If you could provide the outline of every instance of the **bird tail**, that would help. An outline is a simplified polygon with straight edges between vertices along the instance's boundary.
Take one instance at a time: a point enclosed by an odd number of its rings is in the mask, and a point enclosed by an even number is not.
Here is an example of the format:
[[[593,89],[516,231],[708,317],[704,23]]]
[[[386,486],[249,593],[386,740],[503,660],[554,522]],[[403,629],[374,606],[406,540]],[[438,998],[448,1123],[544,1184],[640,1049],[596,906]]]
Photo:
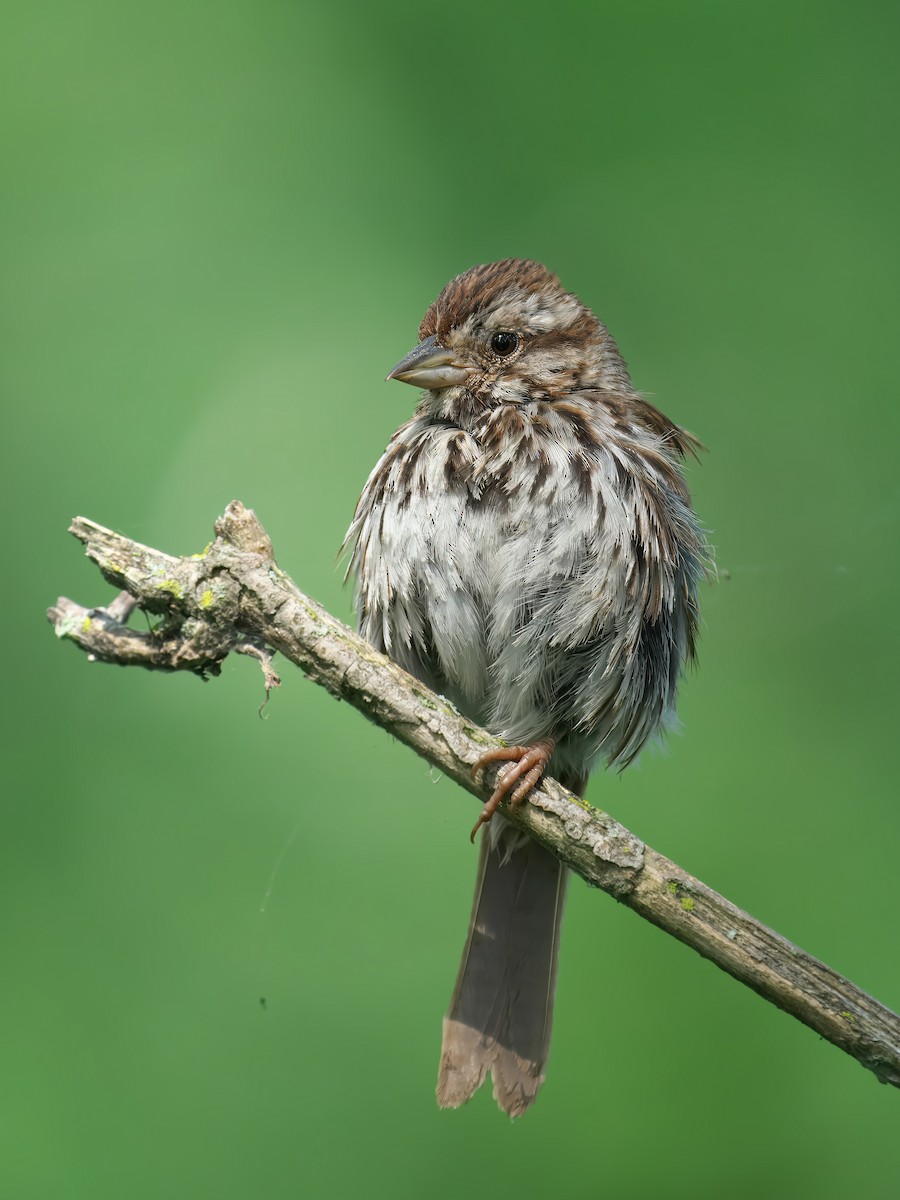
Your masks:
[[[497,839],[488,825],[482,837],[473,909],[454,994],[445,1020],[436,1098],[441,1108],[455,1108],[469,1100],[491,1070],[494,1100],[511,1117],[521,1115],[533,1102],[544,1080],[550,1042],[560,931],[568,873],[556,857],[529,838],[510,852],[508,838],[522,838],[503,821],[504,829]]]

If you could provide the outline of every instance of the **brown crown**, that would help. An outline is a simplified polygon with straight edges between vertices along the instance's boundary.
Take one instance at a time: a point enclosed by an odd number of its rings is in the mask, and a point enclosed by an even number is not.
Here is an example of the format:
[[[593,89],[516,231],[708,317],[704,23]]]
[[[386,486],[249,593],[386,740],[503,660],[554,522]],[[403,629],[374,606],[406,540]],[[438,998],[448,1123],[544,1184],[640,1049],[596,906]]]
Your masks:
[[[506,259],[496,262],[474,266],[449,282],[426,312],[419,329],[420,340],[435,334],[439,342],[449,331],[475,313],[490,308],[503,291],[511,287],[563,296],[567,294],[556,275],[534,260]]]

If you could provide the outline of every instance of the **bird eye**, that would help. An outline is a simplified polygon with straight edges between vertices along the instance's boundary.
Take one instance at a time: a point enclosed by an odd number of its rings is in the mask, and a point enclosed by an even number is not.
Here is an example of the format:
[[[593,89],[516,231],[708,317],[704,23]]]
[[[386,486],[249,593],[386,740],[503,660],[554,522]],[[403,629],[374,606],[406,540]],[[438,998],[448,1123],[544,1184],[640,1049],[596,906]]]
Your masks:
[[[519,344],[519,339],[518,335],[512,332],[496,332],[491,339],[491,347],[495,353],[503,357],[508,356],[516,350]]]

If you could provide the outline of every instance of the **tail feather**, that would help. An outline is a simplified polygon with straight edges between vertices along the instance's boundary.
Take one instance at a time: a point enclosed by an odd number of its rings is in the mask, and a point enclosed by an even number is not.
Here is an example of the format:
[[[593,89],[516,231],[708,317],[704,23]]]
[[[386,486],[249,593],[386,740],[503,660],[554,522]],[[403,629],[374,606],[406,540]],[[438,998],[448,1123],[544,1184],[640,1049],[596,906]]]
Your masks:
[[[568,872],[553,855],[529,839],[510,853],[505,837],[519,837],[508,825],[497,840],[489,827],[482,838],[472,918],[453,997],[443,1027],[443,1040],[437,1092],[440,1107],[457,1107],[469,1100],[491,1070],[495,1100],[510,1116],[518,1116],[530,1106],[544,1080],[550,1040],[560,929]]]

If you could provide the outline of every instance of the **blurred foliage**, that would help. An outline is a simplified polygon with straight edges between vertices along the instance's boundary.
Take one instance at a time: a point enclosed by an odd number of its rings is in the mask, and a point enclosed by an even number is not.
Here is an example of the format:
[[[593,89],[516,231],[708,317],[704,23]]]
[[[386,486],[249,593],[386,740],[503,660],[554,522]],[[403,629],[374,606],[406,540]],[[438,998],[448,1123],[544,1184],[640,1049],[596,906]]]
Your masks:
[[[286,570],[337,614],[350,615],[335,556],[363,479],[415,396],[381,379],[414,341],[419,316],[447,278],[474,263],[516,254],[543,259],[611,325],[641,387],[710,448],[691,480],[723,574],[707,591],[700,670],[684,688],[684,735],[621,777],[595,776],[589,794],[662,851],[896,1008],[900,1002],[897,907],[898,414],[895,355],[898,309],[897,6],[885,3],[582,3],[330,5],[279,0],[144,3],[7,3],[0,49],[3,382],[6,598],[2,918],[4,955],[0,1194],[13,1198],[463,1196],[894,1197],[898,1181],[897,1096],[846,1057],[608,899],[575,886],[566,923],[550,1079],[536,1109],[511,1128],[483,1092],[460,1113],[439,1113],[432,1097],[442,1014],[452,987],[470,902],[472,805],[380,733],[290,672],[260,721],[261,679],[253,663],[234,661],[214,684],[94,667],[53,639],[41,613],[60,591],[92,604],[112,595],[64,532],[79,512],[171,552],[198,551],[233,496],[257,508]]]

